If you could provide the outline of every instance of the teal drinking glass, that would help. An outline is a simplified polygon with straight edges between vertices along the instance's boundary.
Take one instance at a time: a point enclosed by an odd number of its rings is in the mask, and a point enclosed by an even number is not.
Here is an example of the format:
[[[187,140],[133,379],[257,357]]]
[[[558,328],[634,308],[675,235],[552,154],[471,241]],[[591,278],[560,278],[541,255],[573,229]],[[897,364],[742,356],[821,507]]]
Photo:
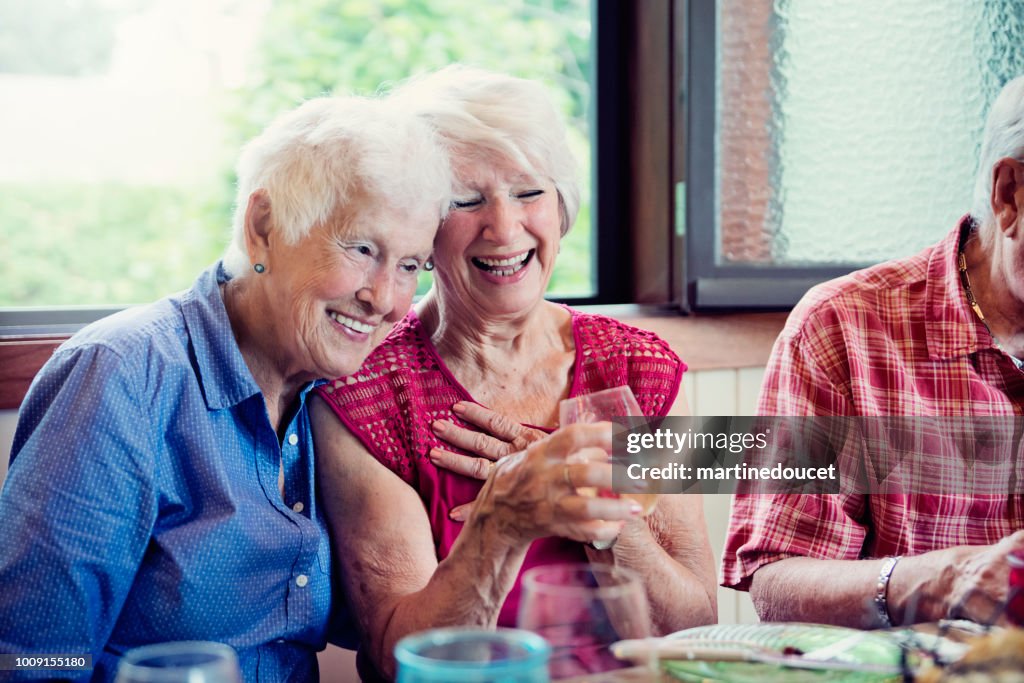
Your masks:
[[[399,641],[394,651],[398,667],[397,683],[549,683],[548,664],[551,649],[541,636],[526,631],[511,629],[486,630],[462,628],[446,628],[430,630],[409,636]]]

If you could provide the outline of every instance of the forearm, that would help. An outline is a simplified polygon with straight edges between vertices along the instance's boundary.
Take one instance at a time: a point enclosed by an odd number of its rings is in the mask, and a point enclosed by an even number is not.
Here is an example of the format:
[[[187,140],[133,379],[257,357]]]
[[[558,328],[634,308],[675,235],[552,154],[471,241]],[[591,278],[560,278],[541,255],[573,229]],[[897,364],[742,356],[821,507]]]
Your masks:
[[[629,569],[641,576],[650,608],[653,635],[665,635],[685,628],[717,622],[717,602],[713,560],[710,548],[704,544],[692,543],[675,558],[666,550],[643,519],[626,526],[612,550],[601,551],[588,547],[587,554],[592,561],[610,563]]]
[[[514,584],[526,553],[527,546],[516,547],[507,543],[489,529],[486,522],[472,517],[464,527],[446,559],[439,564],[427,583],[419,590],[401,597],[395,602],[379,636],[374,639],[373,655],[378,668],[389,677],[394,676],[393,648],[399,640],[407,635],[430,628],[453,626],[495,627],[501,609]]]
[[[763,621],[798,621],[833,624],[861,628],[877,628],[883,625],[875,603],[878,581],[885,559],[855,560],[822,560],[801,557],[781,560],[759,568],[753,576],[750,592],[759,615]],[[891,575],[885,596],[892,624],[914,623],[937,620],[946,616],[949,595],[952,588],[952,571],[961,548],[953,548],[900,559]]]

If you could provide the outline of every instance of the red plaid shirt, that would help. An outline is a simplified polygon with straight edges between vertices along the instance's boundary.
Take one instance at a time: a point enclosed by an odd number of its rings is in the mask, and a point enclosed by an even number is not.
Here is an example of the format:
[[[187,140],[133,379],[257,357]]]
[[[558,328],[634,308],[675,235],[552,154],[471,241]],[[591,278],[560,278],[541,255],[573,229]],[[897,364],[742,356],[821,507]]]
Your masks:
[[[994,343],[992,337],[967,304],[956,263],[960,235],[969,219],[965,218],[944,240],[914,256],[865,269],[812,288],[793,311],[774,347],[763,384],[758,413],[763,415],[878,416],[1018,416],[1024,414],[1024,373]],[[752,574],[762,565],[793,556],[851,560],[900,554],[913,555],[949,546],[991,544],[1024,525],[1021,496],[969,495],[886,494],[882,495],[736,495],[723,557],[722,585],[747,590]]]

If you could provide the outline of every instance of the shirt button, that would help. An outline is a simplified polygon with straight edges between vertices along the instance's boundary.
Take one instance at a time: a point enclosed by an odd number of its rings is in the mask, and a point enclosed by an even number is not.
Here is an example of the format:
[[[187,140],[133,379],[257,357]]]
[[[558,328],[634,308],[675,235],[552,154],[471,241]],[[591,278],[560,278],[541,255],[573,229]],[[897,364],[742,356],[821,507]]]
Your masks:
[[[305,574],[301,574],[296,577],[296,584],[299,588],[304,587],[308,584],[308,578]]]
[[[292,507],[293,511],[297,513],[301,513],[304,509],[304,504],[301,502],[296,502]]]
[[[297,445],[298,441],[298,436],[294,433],[293,433],[288,436],[288,443],[293,446]]]

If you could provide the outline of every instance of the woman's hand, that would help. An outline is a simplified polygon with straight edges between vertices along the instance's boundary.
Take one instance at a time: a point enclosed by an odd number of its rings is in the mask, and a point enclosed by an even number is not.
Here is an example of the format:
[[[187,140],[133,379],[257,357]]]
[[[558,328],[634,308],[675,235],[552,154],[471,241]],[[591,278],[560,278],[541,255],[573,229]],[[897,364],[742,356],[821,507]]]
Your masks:
[[[433,421],[432,428],[436,436],[452,445],[475,454],[476,457],[456,453],[438,448],[433,449],[428,456],[435,465],[459,474],[478,479],[486,479],[497,461],[513,453],[525,450],[528,446],[548,436],[543,431],[523,426],[505,415],[471,402],[462,401],[455,404],[452,409],[459,417],[483,430],[478,432],[461,427],[448,420]]]
[[[474,503],[468,524],[478,524],[497,534],[511,545],[526,543],[541,537],[558,536],[583,542],[614,540],[626,521],[639,518],[644,510],[633,500],[581,495],[578,489],[608,490],[612,488],[612,466],[607,455],[612,450],[612,431],[608,422],[570,425],[497,462],[490,477]]]

